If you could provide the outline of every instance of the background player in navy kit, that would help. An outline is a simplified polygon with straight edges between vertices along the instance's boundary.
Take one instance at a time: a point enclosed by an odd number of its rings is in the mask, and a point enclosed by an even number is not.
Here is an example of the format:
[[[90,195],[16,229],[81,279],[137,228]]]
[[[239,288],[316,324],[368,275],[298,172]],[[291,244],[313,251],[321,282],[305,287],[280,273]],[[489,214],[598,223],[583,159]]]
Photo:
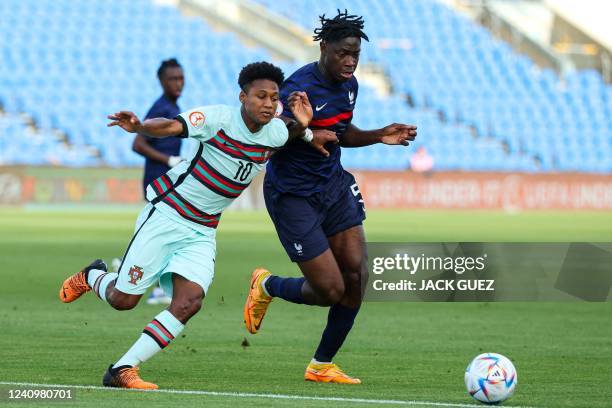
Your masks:
[[[283,105],[292,91],[305,91],[314,109],[314,115],[309,127],[313,129],[328,129],[336,132],[340,144],[328,143],[325,147],[330,154],[327,158],[303,141],[293,141],[271,157],[264,183],[264,193],[267,209],[274,223],[281,242],[292,261],[297,262],[304,278],[286,278],[272,275],[265,269],[255,269],[251,279],[251,287],[244,310],[245,322],[250,333],[257,333],[270,301],[276,296],[297,304],[330,306],[327,324],[313,359],[306,369],[305,379],[312,381],[358,384],[360,380],[347,375],[332,361],[352,327],[362,301],[364,284],[367,277],[365,240],[362,222],[366,216],[360,192],[353,176],[342,168],[340,161],[341,147],[357,147],[380,143],[395,145],[406,145],[416,137],[416,127],[402,124],[392,124],[378,130],[362,131],[350,123],[358,92],[358,83],[353,74],[359,61],[361,39],[369,40],[363,31],[364,23],[362,18],[338,11],[338,15],[331,19],[320,16],[322,26],[315,30],[314,40],[320,41],[320,59],[299,69],[285,81],[281,90]],[[291,118],[291,113],[285,109],[283,115]]]
[[[143,191],[153,181],[181,162],[180,152],[181,146],[181,139],[177,137],[170,137],[161,139],[151,138],[147,136],[138,134],[135,138],[133,144],[133,150],[139,154],[145,157],[145,165],[143,181]],[[175,118],[181,111],[177,103],[185,83],[182,67],[176,59],[169,59],[162,62],[157,72],[158,78],[163,90],[162,96],[155,102],[146,115],[145,119],[160,117],[170,119]]]
[[[143,135],[137,134],[133,143],[133,150],[139,154],[145,157],[145,163],[143,179],[143,197],[146,196],[146,188],[151,182],[167,172],[171,168],[177,165],[183,160],[180,156],[181,144],[181,137],[153,138]],[[172,119],[179,115],[181,111],[177,103],[184,86],[184,74],[181,66],[176,59],[163,60],[157,71],[157,75],[163,90],[162,96],[157,99],[146,115],[145,119],[155,118],[159,117]],[[161,288],[155,287],[147,299],[147,304],[170,304],[171,298],[167,296]]]

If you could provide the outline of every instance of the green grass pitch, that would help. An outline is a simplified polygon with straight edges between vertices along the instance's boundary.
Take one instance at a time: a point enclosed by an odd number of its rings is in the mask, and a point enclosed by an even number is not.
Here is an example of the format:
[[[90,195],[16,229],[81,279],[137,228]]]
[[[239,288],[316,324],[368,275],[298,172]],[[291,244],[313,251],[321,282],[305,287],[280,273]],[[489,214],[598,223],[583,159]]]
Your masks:
[[[520,377],[515,395],[506,405],[546,407],[609,407],[612,399],[612,303],[487,303],[473,304],[411,303],[366,303],[347,342],[336,361],[350,373],[365,381],[361,386],[336,386],[303,382],[303,372],[316,347],[326,318],[326,309],[294,305],[277,300],[271,306],[259,335],[247,335],[242,322],[242,309],[251,269],[263,264],[276,273],[298,275],[298,269],[288,261],[266,213],[225,213],[219,227],[216,276],[202,311],[189,324],[181,337],[142,367],[141,375],[167,389],[387,400],[424,401],[447,404],[475,404],[464,390],[463,372],[470,359],[483,351],[494,351],[512,357]],[[58,384],[99,385],[106,366],[122,355],[138,336],[144,326],[161,308],[143,303],[130,312],[116,312],[89,293],[74,304],[63,305],[56,296],[62,280],[99,256],[107,260],[122,254],[130,238],[136,215],[134,211],[35,211],[0,209],[0,254],[2,277],[0,288],[0,381]],[[369,241],[612,241],[612,213],[525,213],[413,211],[369,211],[366,230]],[[121,406],[167,407],[171,405],[238,406],[381,406],[370,402],[272,399],[268,397],[224,395],[194,395],[93,390],[76,390],[77,403],[56,403],[52,406],[116,407]],[[10,405],[40,407],[46,404],[33,402]],[[246,337],[250,346],[240,345]],[[10,403],[0,398],[0,406]]]

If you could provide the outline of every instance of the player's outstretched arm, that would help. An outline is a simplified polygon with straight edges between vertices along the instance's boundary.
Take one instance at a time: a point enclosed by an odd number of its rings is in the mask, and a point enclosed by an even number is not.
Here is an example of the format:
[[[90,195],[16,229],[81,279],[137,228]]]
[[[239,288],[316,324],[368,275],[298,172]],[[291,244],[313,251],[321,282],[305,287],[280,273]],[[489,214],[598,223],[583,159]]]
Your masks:
[[[351,124],[342,136],[340,144],[344,147],[359,147],[366,146],[378,143],[382,143],[390,145],[401,145],[408,146],[410,141],[414,141],[417,135],[417,127],[413,125],[399,124],[394,123],[381,129],[364,131]]]
[[[125,111],[121,111],[112,115],[108,115],[108,119],[112,121],[106,125],[109,127],[118,126],[130,133],[136,133],[152,137],[162,138],[172,136],[180,136],[183,132],[183,126],[178,120],[162,118],[154,118],[145,120],[143,124],[133,112]]]

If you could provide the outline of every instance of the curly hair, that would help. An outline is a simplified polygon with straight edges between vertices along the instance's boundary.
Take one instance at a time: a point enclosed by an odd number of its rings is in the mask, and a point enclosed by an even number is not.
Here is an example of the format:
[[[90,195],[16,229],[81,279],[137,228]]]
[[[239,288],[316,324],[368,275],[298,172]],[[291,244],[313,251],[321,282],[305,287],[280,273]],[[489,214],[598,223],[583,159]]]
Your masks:
[[[278,84],[279,89],[284,81],[284,74],[282,70],[276,66],[267,62],[256,62],[247,65],[241,69],[238,79],[238,84],[243,91],[246,91],[248,86],[254,81],[258,79],[268,79]]]

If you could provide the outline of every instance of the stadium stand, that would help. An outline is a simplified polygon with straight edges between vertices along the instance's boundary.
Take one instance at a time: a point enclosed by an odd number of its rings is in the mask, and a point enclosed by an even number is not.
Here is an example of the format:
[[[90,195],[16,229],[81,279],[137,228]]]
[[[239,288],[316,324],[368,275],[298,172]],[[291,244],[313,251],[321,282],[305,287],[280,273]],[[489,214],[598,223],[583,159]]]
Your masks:
[[[418,124],[420,135],[415,147],[424,144],[435,159],[435,170],[567,171],[612,172],[612,87],[604,85],[597,72],[587,71],[573,74],[562,81],[551,71],[540,70],[528,59],[513,53],[508,46],[495,40],[485,30],[436,2],[423,0],[397,1],[339,0],[337,5],[366,16],[366,29],[373,43],[364,45],[362,62],[381,65],[391,80],[394,92],[390,97],[379,97],[371,87],[361,85],[354,122],[358,127],[373,128],[399,121]],[[0,3],[0,38],[9,39],[0,44],[0,103],[5,113],[0,119],[0,164],[53,164],[71,166],[138,166],[143,159],[131,151],[132,138],[106,127],[106,114],[128,108],[142,115],[160,91],[154,73],[161,59],[177,57],[185,68],[187,86],[179,102],[182,108],[212,103],[237,103],[236,75],[242,66],[252,61],[273,59],[265,50],[245,47],[234,34],[214,32],[200,18],[182,16],[175,7],[156,5],[147,0],[5,0]],[[401,149],[379,145],[361,149],[343,149],[343,163],[350,168],[386,170],[407,169],[413,149]],[[317,14],[336,12],[323,0],[282,2],[259,0],[263,4],[310,30],[317,25]],[[302,63],[280,64],[288,75]]]
[[[551,70],[541,70],[528,58],[514,53],[508,45],[494,39],[489,32],[443,5],[431,0],[382,0],[375,2],[364,0],[338,0],[333,5],[323,0],[299,0],[288,3],[269,0],[257,0],[262,4],[278,13],[292,18],[307,30],[318,25],[317,14],[335,15],[335,6],[367,17],[366,28],[373,43],[363,47],[363,62],[372,62],[382,65],[391,79],[397,93],[409,95],[416,107],[429,107],[441,112],[450,121],[474,127],[480,136],[488,136],[503,143],[510,154],[505,156],[490,142],[473,146],[474,140],[456,135],[465,131],[433,128],[420,126],[420,141],[432,147],[438,168],[441,161],[448,168],[500,170],[611,172],[612,165],[612,87],[605,85],[597,72],[589,70],[572,74],[562,80]],[[456,150],[463,163],[457,167],[451,152]],[[489,158],[484,164],[478,159],[482,154]],[[445,151],[441,141],[451,151]]]
[[[240,68],[247,63],[269,57],[264,51],[246,49],[233,35],[213,33],[200,19],[183,17],[175,7],[157,6],[146,0],[125,1],[85,0],[80,1],[66,0],[0,1],[0,38],[11,39],[1,44],[0,85],[0,102],[8,115],[4,120],[13,123],[3,134],[3,140],[11,145],[11,150],[21,154],[11,154],[3,150],[3,163],[8,164],[36,164],[136,166],[141,164],[142,158],[131,151],[132,138],[115,129],[107,129],[106,115],[120,109],[130,109],[144,116],[148,107],[161,93],[155,73],[161,59],[176,56],[185,66],[187,84],[184,96],[179,102],[184,107],[213,103],[237,101],[236,78]],[[21,150],[25,145],[36,144],[36,140],[45,139],[51,129],[62,130],[73,149],[83,152],[80,162],[58,150],[53,161],[43,159],[59,148],[62,143],[50,139],[38,149]],[[12,120],[18,112],[29,114],[38,130],[25,131],[20,119]],[[36,137],[30,136],[27,132],[36,132]],[[91,155],[89,147],[95,148]]]

